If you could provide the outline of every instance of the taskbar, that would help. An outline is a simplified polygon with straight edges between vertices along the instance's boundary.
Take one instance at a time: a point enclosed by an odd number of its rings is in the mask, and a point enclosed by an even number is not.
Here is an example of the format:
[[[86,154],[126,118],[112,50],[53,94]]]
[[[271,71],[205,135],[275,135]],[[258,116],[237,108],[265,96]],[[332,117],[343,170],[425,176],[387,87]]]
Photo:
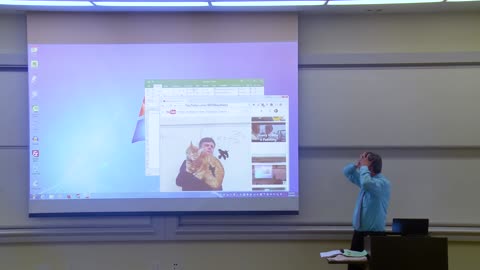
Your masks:
[[[298,192],[282,191],[252,191],[244,192],[240,191],[236,192],[222,191],[183,191],[181,192],[155,192],[133,193],[62,193],[52,194],[42,193],[30,194],[30,200],[64,200],[87,199],[154,199],[158,198],[171,199],[206,198],[267,198],[290,197],[298,197]]]

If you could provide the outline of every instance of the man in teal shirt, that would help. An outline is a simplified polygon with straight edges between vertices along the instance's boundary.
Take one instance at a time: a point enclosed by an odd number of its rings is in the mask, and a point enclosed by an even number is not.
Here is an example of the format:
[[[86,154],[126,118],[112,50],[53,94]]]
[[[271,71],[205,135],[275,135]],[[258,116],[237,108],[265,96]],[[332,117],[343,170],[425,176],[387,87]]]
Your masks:
[[[348,180],[360,188],[353,215],[353,223],[354,233],[351,246],[351,250],[364,251],[364,236],[374,234],[378,234],[385,231],[385,226],[390,197],[390,181],[381,173],[382,167],[382,160],[379,154],[368,152],[364,152],[355,164],[351,163],[344,167],[344,174]],[[355,265],[349,265],[349,270],[362,269]]]

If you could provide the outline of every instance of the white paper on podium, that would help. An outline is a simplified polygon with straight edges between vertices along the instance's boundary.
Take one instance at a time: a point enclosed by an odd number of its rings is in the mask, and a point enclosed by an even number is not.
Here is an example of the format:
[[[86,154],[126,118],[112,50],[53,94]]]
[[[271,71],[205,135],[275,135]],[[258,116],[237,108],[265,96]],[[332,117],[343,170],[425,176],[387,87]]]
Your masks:
[[[321,252],[320,251],[320,256],[321,258],[325,258],[332,257],[343,253],[342,252],[341,250],[331,250],[333,251]]]

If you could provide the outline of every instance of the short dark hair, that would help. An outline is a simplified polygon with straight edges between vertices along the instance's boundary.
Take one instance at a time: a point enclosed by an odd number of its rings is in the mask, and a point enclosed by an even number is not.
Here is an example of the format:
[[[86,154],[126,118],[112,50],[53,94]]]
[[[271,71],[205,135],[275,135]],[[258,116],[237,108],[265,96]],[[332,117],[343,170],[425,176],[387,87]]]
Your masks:
[[[380,155],[376,153],[371,152],[367,152],[367,156],[368,160],[372,163],[370,165],[374,174],[376,174],[381,173],[382,167],[382,159]]]
[[[216,144],[214,140],[210,137],[205,137],[201,139],[199,143],[199,147],[201,147],[203,143],[208,142],[212,142],[214,145],[215,148]]]

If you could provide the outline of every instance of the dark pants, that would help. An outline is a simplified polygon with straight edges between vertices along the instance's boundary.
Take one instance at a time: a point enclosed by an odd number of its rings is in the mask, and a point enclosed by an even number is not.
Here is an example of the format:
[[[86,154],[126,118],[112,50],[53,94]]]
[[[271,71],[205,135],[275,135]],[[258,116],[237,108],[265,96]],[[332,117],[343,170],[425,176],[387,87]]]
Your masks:
[[[349,249],[356,251],[362,251],[365,249],[364,242],[364,237],[368,235],[385,235],[385,232],[381,232],[365,231],[366,232],[358,231],[354,231],[353,238],[352,236],[351,248]],[[361,265],[355,264],[349,264],[348,266],[348,270],[361,270],[365,268]]]

